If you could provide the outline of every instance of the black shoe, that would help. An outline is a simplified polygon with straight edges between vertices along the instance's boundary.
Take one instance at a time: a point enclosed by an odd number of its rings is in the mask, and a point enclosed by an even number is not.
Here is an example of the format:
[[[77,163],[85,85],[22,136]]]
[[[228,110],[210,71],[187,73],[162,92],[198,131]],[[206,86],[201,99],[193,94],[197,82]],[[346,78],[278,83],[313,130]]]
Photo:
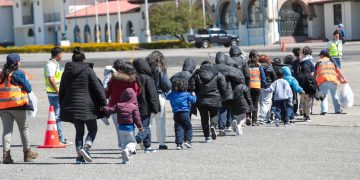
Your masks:
[[[159,145],[159,150],[167,150],[169,148],[165,145]]]
[[[90,151],[85,148],[83,148],[79,150],[79,154],[88,162],[92,162],[92,158],[89,152]]]
[[[326,115],[327,112],[323,112],[321,113],[319,114],[321,115]]]
[[[304,119],[306,121],[311,121],[311,118],[309,116],[305,116]]]
[[[184,147],[180,144],[178,144],[176,148],[178,150],[182,150],[183,148]]]
[[[211,134],[211,138],[214,140],[216,140],[217,136],[216,134],[215,127],[211,127],[210,130]]]
[[[77,157],[76,160],[76,164],[81,164],[85,163],[85,159],[82,157]]]

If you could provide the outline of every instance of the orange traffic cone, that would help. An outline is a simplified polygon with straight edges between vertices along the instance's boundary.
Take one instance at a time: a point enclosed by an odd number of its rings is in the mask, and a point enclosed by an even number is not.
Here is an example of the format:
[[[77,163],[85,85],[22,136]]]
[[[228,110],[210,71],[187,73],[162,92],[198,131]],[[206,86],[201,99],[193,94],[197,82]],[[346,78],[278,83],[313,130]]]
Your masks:
[[[45,138],[44,145],[42,146],[38,146],[38,148],[63,148],[67,146],[65,145],[60,143],[58,134],[56,122],[55,118],[54,107],[52,106],[50,106],[49,111],[49,116],[47,125],[47,129],[45,134]]]
[[[284,52],[286,51],[285,42],[283,40],[281,47],[281,51]]]

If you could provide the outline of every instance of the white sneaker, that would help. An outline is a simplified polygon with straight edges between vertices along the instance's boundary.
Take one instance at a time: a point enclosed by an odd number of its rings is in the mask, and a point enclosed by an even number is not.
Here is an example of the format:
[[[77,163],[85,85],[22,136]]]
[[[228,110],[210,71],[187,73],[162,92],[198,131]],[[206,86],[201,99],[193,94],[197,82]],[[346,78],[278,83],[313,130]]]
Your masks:
[[[238,131],[239,129],[238,135],[242,135],[243,133],[241,125],[238,125]]]
[[[110,123],[109,122],[109,118],[105,117],[100,120],[102,120],[104,124],[108,126]]]
[[[191,149],[193,146],[190,144],[192,143],[186,142],[182,144],[184,145],[183,146],[187,148],[187,149]]]
[[[204,144],[205,143],[211,143],[212,141],[210,137],[209,137],[205,138]]]
[[[233,120],[232,123],[231,122],[233,132],[236,132],[237,128],[237,120]]]
[[[280,123],[280,120],[279,119],[275,119],[275,126],[278,127],[279,127]]]
[[[153,149],[150,147],[148,148],[147,148],[143,151],[147,154],[157,152],[157,150]]]
[[[122,163],[124,164],[128,164],[129,162],[129,151],[127,150],[123,150],[122,153]]]
[[[225,129],[225,132],[232,133],[230,132],[234,132],[232,128],[233,127],[229,127]]]

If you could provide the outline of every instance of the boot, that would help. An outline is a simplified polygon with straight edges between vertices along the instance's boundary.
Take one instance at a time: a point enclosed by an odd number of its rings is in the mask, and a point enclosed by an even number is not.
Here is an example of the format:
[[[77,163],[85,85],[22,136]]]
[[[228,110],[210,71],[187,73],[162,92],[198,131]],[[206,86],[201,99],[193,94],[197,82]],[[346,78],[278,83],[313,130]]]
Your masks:
[[[12,164],[14,162],[11,157],[10,150],[7,151],[3,150],[3,163],[6,164]]]
[[[38,153],[34,152],[29,148],[29,149],[24,150],[24,162],[32,162],[32,160],[38,158],[39,154],[38,156]]]

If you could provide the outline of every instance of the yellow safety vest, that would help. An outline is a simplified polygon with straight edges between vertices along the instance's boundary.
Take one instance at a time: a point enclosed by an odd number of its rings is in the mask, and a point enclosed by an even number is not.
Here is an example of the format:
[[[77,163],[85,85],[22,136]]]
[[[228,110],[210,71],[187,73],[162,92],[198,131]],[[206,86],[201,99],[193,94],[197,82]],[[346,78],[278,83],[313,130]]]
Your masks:
[[[44,75],[45,79],[46,91],[49,93],[56,93],[56,92],[51,85],[49,79],[48,69],[47,68],[50,63],[54,63],[57,67],[55,74],[54,79],[56,83],[57,88],[59,89],[60,85],[60,83],[62,75],[63,72],[61,71],[60,64],[54,60],[52,59],[50,59],[47,63],[45,67],[44,68]]]
[[[341,57],[342,55],[342,43],[339,39],[337,42],[333,41],[330,42],[329,53],[330,56],[333,57]]]
[[[28,93],[25,92],[21,90],[22,89],[18,86],[13,85],[10,83],[12,79],[10,75],[1,85],[0,83],[0,109],[6,109],[10,108],[19,107],[28,104],[29,100],[28,97]]]

